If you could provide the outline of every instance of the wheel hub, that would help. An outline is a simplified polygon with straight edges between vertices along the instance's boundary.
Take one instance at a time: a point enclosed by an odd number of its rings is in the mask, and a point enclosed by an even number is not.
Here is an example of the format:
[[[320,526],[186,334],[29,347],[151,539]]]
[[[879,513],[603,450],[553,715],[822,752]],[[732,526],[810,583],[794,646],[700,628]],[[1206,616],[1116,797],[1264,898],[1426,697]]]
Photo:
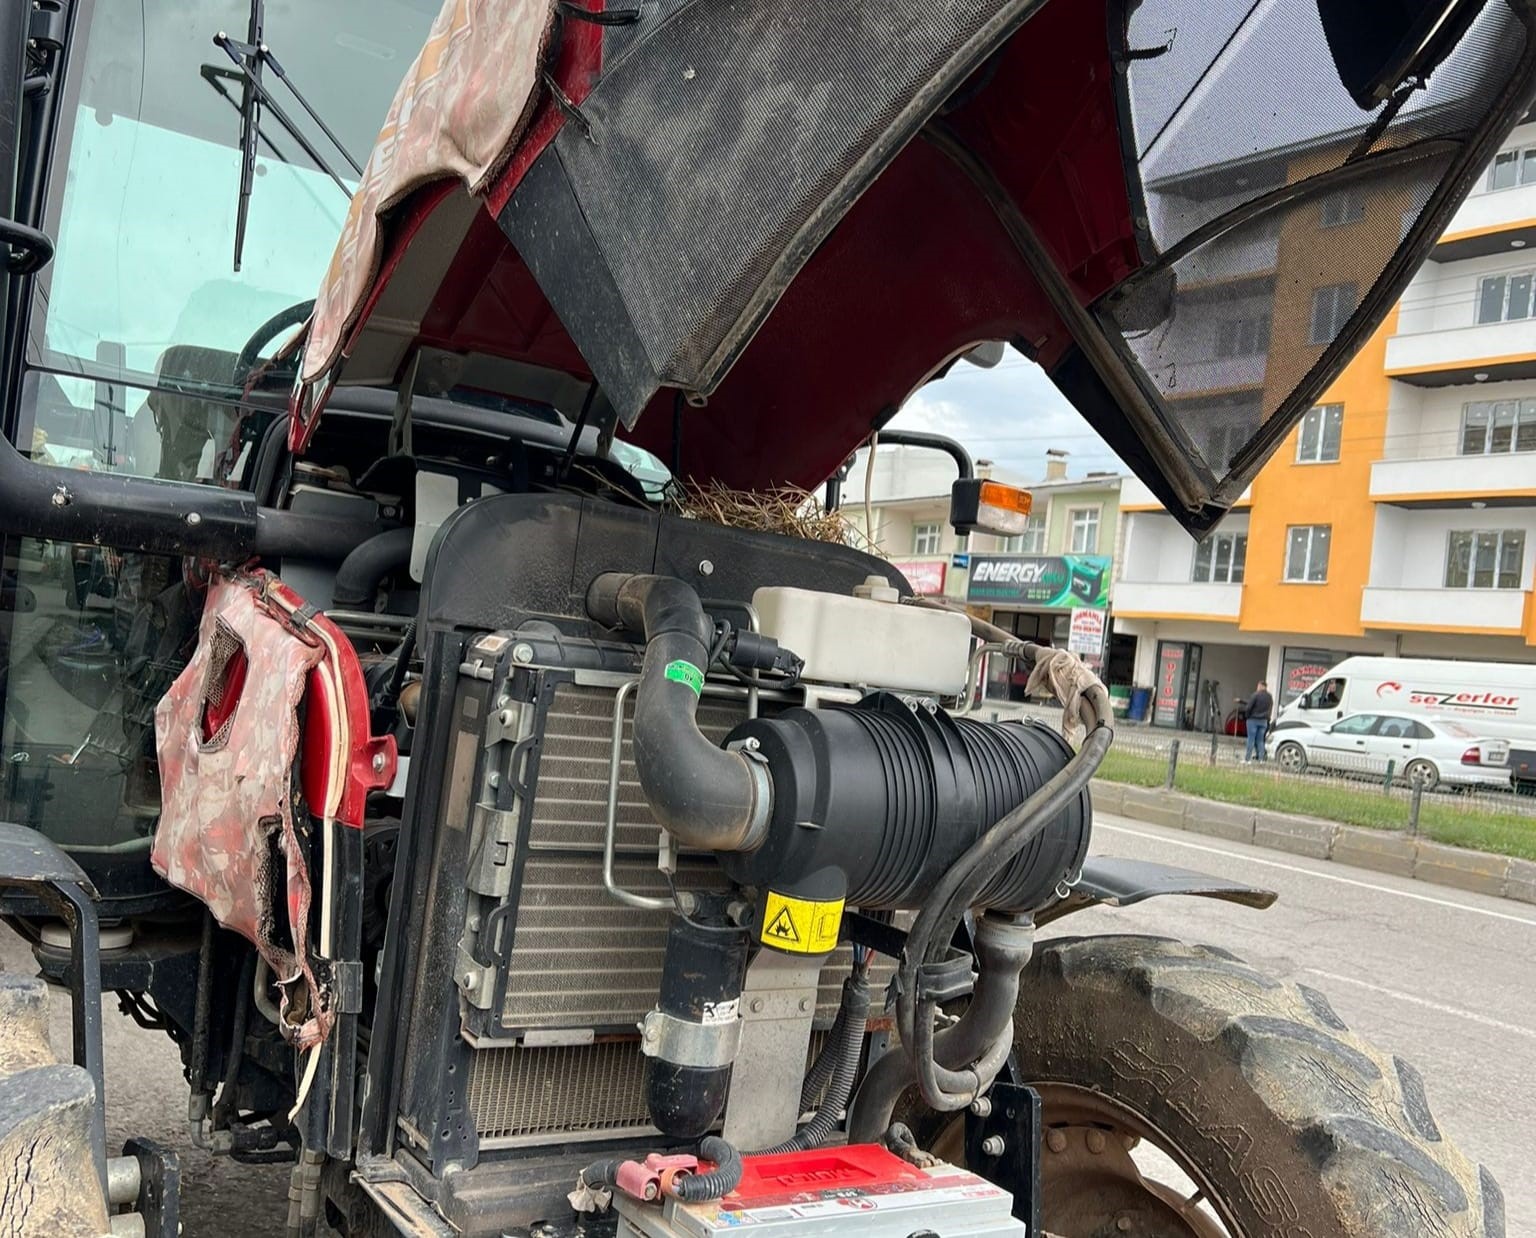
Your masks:
[[[1238,1232],[1227,1228],[1200,1205],[1208,1197],[1199,1183],[1190,1195],[1146,1175],[1132,1153],[1145,1139],[1187,1174],[1188,1166],[1138,1117],[1101,1095],[1069,1085],[1034,1084],[1041,1095],[1044,1132],[1041,1151],[1042,1222],[1048,1238],[1234,1238]],[[931,1148],[936,1157],[958,1164],[964,1162],[964,1122],[953,1122]]]

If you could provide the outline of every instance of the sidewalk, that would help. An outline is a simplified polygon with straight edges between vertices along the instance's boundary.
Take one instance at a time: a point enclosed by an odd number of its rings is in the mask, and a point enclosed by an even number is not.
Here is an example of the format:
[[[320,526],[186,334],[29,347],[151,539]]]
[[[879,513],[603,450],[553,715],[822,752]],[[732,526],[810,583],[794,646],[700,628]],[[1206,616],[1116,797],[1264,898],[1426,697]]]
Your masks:
[[[1536,862],[1448,846],[1394,831],[1366,829],[1318,819],[1208,800],[1174,791],[1093,780],[1090,790],[1096,810],[1158,825],[1404,877],[1536,905]]]

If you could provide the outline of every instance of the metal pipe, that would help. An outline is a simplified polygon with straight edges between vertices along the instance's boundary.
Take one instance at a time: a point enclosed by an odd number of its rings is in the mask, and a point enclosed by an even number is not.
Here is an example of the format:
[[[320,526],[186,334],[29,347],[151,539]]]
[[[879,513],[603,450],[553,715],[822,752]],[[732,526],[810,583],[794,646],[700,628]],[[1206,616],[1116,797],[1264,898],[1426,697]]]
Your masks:
[[[969,480],[975,477],[974,463],[969,453],[961,443],[946,436],[927,432],[882,428],[879,432],[879,445],[915,446],[940,450],[951,456],[956,461],[960,480]]]
[[[638,679],[621,684],[615,697],[611,736],[609,781],[603,861],[603,879],[605,888],[612,897],[627,905],[650,910],[674,908],[673,900],[636,894],[619,886],[615,873],[617,804],[622,762],[622,749],[625,715],[625,706],[632,691],[638,684]]]

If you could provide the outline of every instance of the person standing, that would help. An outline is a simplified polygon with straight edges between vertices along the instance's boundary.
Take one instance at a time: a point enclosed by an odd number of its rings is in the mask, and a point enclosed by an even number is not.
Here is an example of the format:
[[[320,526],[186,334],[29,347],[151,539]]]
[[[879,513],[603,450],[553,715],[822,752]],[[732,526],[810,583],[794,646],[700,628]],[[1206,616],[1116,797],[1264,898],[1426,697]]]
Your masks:
[[[1265,744],[1266,736],[1273,713],[1274,701],[1264,681],[1259,681],[1255,692],[1250,698],[1245,709],[1246,737],[1245,760],[1267,761],[1267,754]]]

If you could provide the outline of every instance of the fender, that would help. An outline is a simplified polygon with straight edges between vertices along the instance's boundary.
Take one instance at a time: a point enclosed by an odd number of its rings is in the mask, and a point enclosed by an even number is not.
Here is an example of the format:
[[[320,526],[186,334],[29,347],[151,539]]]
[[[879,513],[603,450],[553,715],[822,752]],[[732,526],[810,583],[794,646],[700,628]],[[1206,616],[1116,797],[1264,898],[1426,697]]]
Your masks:
[[[1085,860],[1080,875],[1064,897],[1042,909],[1036,916],[1036,925],[1044,925],[1091,906],[1126,907],[1156,896],[1185,895],[1218,899],[1262,910],[1272,905],[1278,897],[1276,892],[1174,866],[1149,861],[1093,856]]]

